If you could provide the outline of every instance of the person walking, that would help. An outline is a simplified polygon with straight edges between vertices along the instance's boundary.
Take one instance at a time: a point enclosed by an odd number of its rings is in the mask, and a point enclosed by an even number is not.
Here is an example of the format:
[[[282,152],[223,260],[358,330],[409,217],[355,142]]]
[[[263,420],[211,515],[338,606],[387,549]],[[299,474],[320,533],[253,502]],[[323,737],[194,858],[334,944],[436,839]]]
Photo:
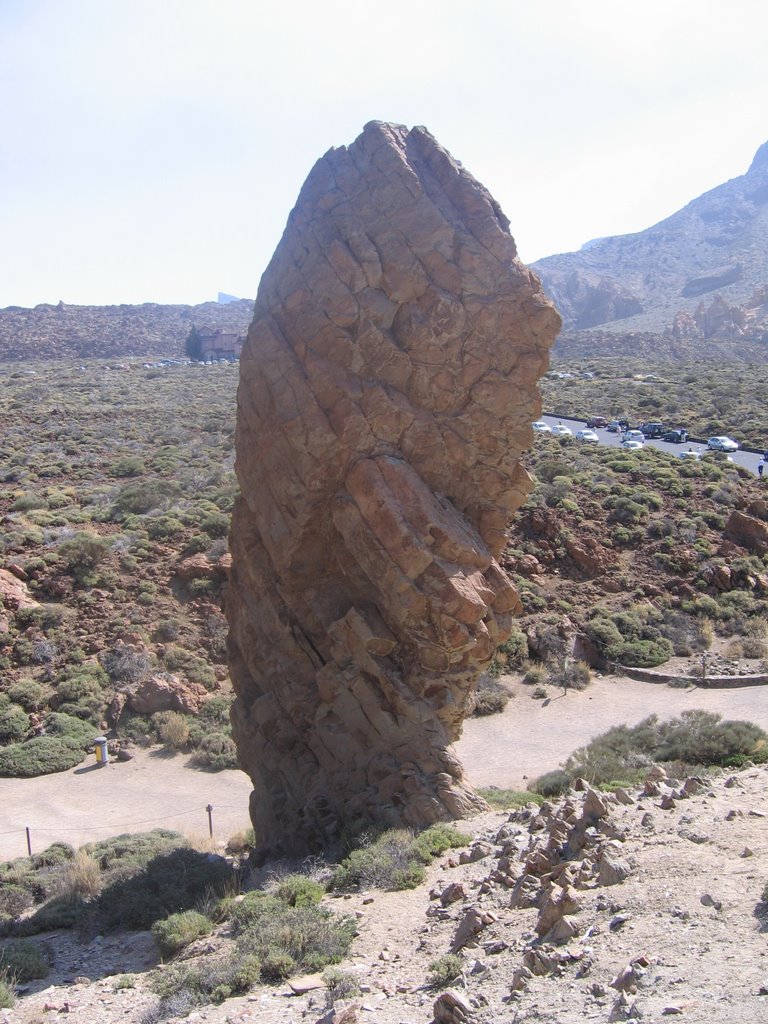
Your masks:
[[[758,463],[757,470],[759,478],[762,479],[764,470],[765,462],[765,457],[760,461]]]

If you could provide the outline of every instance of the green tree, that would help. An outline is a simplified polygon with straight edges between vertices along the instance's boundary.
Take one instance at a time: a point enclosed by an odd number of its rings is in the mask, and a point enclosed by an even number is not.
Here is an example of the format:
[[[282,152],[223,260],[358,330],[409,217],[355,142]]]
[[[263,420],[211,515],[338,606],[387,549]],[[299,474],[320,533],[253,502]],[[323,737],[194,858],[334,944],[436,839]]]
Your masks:
[[[202,338],[200,332],[194,324],[190,330],[185,343],[185,351],[187,356],[194,360],[200,360],[202,357]]]

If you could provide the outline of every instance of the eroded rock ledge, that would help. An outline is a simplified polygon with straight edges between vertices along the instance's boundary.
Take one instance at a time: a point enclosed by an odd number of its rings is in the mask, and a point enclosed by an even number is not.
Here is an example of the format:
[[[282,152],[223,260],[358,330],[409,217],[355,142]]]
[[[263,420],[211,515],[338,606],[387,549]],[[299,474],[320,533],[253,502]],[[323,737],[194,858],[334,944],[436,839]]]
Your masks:
[[[240,492],[232,524],[233,565],[228,596],[231,674],[238,694],[232,717],[241,763],[254,782],[250,812],[262,853],[299,853],[326,846],[345,829],[364,821],[417,826],[474,813],[484,804],[466,783],[451,746],[459,732],[476,678],[507,634],[520,599],[498,562],[509,519],[528,493],[529,480],[518,460],[533,438],[530,425],[541,409],[537,385],[561,321],[533,275],[518,261],[507,221],[492,196],[423,129],[371,122],[352,145],[330,150],[311,171],[261,283],[241,365],[236,446]]]

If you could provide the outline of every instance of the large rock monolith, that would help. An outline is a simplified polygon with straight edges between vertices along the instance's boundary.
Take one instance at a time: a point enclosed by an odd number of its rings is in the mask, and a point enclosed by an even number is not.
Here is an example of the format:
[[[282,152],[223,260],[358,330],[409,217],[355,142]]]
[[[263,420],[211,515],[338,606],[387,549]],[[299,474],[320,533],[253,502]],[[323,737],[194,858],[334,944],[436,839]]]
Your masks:
[[[451,745],[458,736],[478,676],[508,633],[520,599],[498,562],[509,520],[530,489],[520,458],[532,440],[531,424],[541,411],[538,386],[561,321],[533,275],[518,261],[508,222],[492,197],[426,130],[372,121],[352,145],[330,150],[312,169],[260,285],[240,371],[236,448],[240,489],[231,531],[233,563],[227,601],[232,679],[237,693],[232,720],[241,764],[253,780],[251,815],[262,855],[295,854],[326,847],[343,832],[365,822],[419,827],[472,813],[485,805],[466,782]]]

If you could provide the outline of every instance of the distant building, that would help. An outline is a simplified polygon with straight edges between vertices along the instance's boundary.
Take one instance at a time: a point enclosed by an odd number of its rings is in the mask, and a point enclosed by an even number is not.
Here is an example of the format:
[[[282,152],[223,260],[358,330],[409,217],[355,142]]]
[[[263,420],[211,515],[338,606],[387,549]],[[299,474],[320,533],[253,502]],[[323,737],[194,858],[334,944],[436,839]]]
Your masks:
[[[198,332],[200,340],[200,358],[205,361],[224,359],[239,359],[246,337],[233,331],[226,331],[219,328],[200,328]]]

